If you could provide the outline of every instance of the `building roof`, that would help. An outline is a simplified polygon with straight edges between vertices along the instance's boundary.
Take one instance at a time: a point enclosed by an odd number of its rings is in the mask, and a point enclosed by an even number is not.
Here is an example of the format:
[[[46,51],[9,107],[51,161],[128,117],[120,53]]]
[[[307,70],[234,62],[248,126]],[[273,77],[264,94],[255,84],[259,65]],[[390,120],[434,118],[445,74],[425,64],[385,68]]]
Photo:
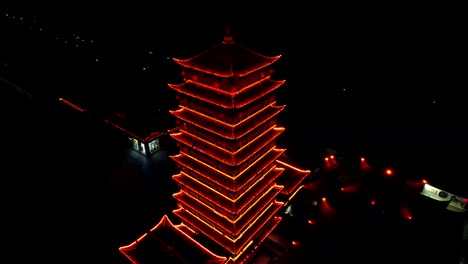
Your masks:
[[[189,68],[222,77],[241,77],[272,64],[281,57],[281,55],[273,56],[266,56],[258,53],[235,42],[228,30],[222,42],[193,57],[185,59],[172,58],[175,62],[184,67]]]
[[[227,258],[215,254],[210,251],[197,242],[179,228],[182,225],[174,225],[165,214],[158,224],[131,244],[119,248],[120,252],[135,264],[158,263],[164,262],[166,258],[171,257],[173,263],[197,263],[204,264],[209,263],[213,264],[226,262]]]

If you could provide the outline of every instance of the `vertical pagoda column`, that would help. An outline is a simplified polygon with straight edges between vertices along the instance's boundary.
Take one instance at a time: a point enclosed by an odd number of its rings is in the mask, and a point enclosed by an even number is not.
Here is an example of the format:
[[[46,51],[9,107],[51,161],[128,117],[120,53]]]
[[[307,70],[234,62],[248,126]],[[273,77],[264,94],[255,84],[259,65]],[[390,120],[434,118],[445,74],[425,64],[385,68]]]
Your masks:
[[[285,107],[276,105],[276,97],[271,93],[285,82],[270,79],[272,71],[270,65],[281,56],[269,57],[261,55],[234,42],[230,35],[225,35],[223,42],[192,58],[184,60],[173,59],[183,67],[184,83],[176,85],[168,85],[178,93],[180,108],[171,112],[177,119],[180,129],[177,133],[171,134],[180,148],[180,153],[172,157],[180,169],[180,173],[172,176],[182,189],[174,195],[180,207],[173,211],[187,226],[203,234],[228,251],[234,259],[252,244],[259,244],[277,225],[282,218],[277,215],[283,204],[275,199],[284,187],[275,183],[284,170],[276,166],[276,161],[285,150],[276,147],[275,140],[285,129],[276,125],[276,117]]]

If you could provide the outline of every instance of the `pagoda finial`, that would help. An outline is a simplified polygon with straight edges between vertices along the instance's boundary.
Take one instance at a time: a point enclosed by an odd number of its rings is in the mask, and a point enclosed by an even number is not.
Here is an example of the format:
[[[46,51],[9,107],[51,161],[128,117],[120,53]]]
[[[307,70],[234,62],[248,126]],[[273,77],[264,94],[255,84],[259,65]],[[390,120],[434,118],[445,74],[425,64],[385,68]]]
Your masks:
[[[223,43],[226,44],[233,43],[233,38],[231,32],[231,28],[229,24],[228,23],[225,29],[225,34],[223,39]]]

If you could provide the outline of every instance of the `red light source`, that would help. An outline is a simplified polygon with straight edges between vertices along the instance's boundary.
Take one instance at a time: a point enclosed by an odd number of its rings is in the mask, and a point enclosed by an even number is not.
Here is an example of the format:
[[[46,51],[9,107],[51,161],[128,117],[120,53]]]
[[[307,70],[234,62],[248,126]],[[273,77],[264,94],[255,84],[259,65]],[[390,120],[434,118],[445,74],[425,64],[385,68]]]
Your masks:
[[[427,180],[423,179],[422,182],[423,184],[427,184],[428,183]]]
[[[326,202],[326,197],[322,197],[322,201],[325,202]]]
[[[358,183],[354,183],[356,184],[351,184],[340,188],[341,191],[344,192],[350,193],[355,192],[357,192],[359,190],[360,184]]]
[[[315,224],[315,221],[311,220],[308,220],[308,224],[312,224],[310,225]]]
[[[359,159],[362,161],[360,162],[365,162],[365,158],[363,157]]]
[[[389,176],[393,175],[393,171],[390,169],[386,169],[385,172],[385,174]]]
[[[326,156],[324,160],[327,161],[330,159],[327,157]]]
[[[376,201],[375,200],[371,200],[371,205],[375,205],[376,203]]]
[[[292,241],[292,245],[294,246],[298,246],[300,243],[296,241]]]
[[[404,206],[404,207],[401,208],[400,211],[401,216],[409,220],[412,220],[412,216],[408,208]]]
[[[333,159],[335,158],[334,155],[331,155],[330,158]]]

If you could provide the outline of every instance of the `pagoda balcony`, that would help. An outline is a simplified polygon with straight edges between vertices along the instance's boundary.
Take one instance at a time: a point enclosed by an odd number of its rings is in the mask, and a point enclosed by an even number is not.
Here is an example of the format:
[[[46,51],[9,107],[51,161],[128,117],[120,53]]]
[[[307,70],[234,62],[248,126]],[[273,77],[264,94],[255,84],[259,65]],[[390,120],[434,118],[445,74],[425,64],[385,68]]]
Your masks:
[[[169,87],[180,93],[224,108],[240,108],[272,92],[278,88],[285,82],[284,80],[280,81],[272,80],[268,77],[243,88],[241,90],[234,92],[230,92],[211,86],[189,80],[184,83],[176,85],[169,83]]]
[[[260,177],[264,172],[276,164],[273,163],[285,152],[285,149],[271,149],[247,168],[243,171],[238,171],[232,174],[227,174],[219,170],[188,155],[181,153],[171,157],[176,163],[182,167],[181,170],[191,172],[190,175],[195,174],[213,183],[233,192],[237,192],[246,186],[252,179]]]
[[[251,185],[235,199],[231,199],[220,191],[201,182],[183,173],[173,176],[174,180],[179,183],[182,190],[188,193],[192,196],[204,201],[204,203],[216,210],[221,214],[226,216],[232,220],[236,219],[241,214],[263,193],[268,186],[272,186],[283,171],[283,169],[279,169],[273,168]]]
[[[174,139],[188,147],[198,151],[230,166],[238,165],[246,161],[251,155],[251,153],[255,153],[266,146],[278,137],[284,130],[284,128],[276,127],[272,127],[246,144],[240,149],[234,152],[231,152],[224,149],[211,142],[182,130],[178,133],[169,134]]]
[[[179,129],[185,131],[188,133],[195,135],[208,141],[230,152],[234,152],[261,134],[275,126],[276,126],[276,120],[271,118],[270,122],[263,123],[247,134],[240,138],[234,139],[227,139],[218,135],[196,126],[189,126],[186,124],[181,124]]]
[[[267,205],[272,203],[280,192],[282,188],[281,186],[272,186],[270,189],[261,194],[259,198],[241,214],[237,216],[237,219],[231,219],[224,215],[216,211],[211,207],[200,200],[182,191],[173,195],[173,197],[181,204],[183,208],[190,211],[195,215],[206,221],[213,226],[225,233],[228,233],[234,236],[238,235],[250,222],[254,220],[257,215],[261,213]]]
[[[244,231],[237,236],[233,237],[228,233],[223,233],[222,231],[211,225],[206,221],[195,215],[191,212],[180,207],[172,212],[190,226],[199,231],[230,252],[234,255],[239,254],[248,243],[250,240],[254,239],[255,236],[260,234],[263,238],[263,232],[271,232],[277,225],[281,219],[280,217],[275,217],[283,206],[284,203],[276,201],[272,203],[254,219]],[[271,223],[272,220],[275,223]]]
[[[239,138],[250,132],[260,125],[271,120],[279,114],[283,110],[285,106],[277,106],[273,103],[250,116],[246,116],[243,121],[235,125],[227,124],[216,119],[184,107],[174,111],[170,111],[175,117],[183,122],[189,123],[226,138],[231,139]]]

